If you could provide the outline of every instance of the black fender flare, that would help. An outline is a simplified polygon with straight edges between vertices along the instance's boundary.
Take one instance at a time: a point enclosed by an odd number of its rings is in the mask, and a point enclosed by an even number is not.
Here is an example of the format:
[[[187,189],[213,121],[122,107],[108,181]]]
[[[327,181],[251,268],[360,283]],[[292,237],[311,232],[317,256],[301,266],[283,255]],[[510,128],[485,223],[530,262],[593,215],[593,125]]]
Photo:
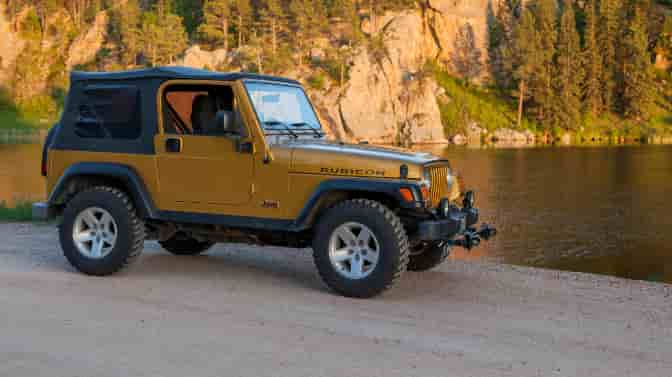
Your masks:
[[[77,179],[86,177],[93,178],[97,177],[114,179],[122,184],[134,202],[138,215],[142,218],[156,218],[157,210],[146,187],[143,180],[132,167],[123,164],[95,162],[80,162],[72,165],[68,167],[59,179],[49,196],[48,201],[49,205],[55,205],[59,204],[67,193],[70,183]]]
[[[382,195],[393,200],[402,208],[413,210],[417,210],[422,202],[422,196],[418,182],[398,179],[373,180],[361,179],[330,179],[321,182],[311,195],[298,216],[295,221],[295,228],[298,230],[304,230],[309,228],[313,225],[320,210],[323,199],[336,192],[342,192],[357,196],[357,193],[366,194],[377,194]],[[408,202],[404,200],[399,191],[402,187],[410,189],[416,200],[415,202]]]

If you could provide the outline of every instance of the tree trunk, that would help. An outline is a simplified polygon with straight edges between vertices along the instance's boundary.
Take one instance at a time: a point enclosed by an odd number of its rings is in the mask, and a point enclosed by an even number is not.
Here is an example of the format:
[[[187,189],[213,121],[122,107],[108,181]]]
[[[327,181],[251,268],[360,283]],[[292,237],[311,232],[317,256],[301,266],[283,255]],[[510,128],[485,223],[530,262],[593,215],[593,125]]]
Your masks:
[[[342,60],[340,67],[340,84],[339,86],[342,91],[344,83],[345,66],[344,68],[345,64]]]
[[[240,14],[238,17],[238,47],[239,49],[242,45],[242,23],[243,25],[242,17]]]
[[[374,11],[375,7],[374,2],[376,0],[369,0],[369,4],[370,18],[372,33],[373,34],[377,31],[376,24],[376,19]]]
[[[276,57],[277,49],[277,38],[276,21],[274,18],[272,21],[272,53],[273,57]]]
[[[228,53],[229,47],[229,37],[228,18],[224,18],[222,21],[222,26],[224,37],[224,48]]]
[[[523,114],[524,106],[525,86],[525,82],[521,81],[519,85],[519,94],[518,115],[518,129],[521,129],[522,127]]]

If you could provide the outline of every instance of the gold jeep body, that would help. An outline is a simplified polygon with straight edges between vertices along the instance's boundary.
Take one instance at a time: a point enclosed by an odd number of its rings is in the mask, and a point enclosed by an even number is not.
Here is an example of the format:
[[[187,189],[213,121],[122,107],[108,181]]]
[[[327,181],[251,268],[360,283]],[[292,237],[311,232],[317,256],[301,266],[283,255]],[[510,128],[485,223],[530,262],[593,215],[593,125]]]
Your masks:
[[[119,204],[128,202],[132,217],[143,225],[142,239],[158,239],[166,249],[176,254],[200,253],[216,242],[242,241],[251,243],[301,247],[312,246],[330,256],[350,238],[360,246],[346,250],[353,256],[345,262],[334,261],[342,257],[326,257],[320,272],[331,287],[348,296],[368,297],[383,291],[400,274],[382,271],[377,261],[392,255],[398,270],[416,267],[413,260],[431,251],[443,262],[450,246],[472,247],[495,231],[472,228],[478,219],[471,192],[465,196],[448,162],[431,155],[392,148],[327,141],[318,116],[298,81],[243,73],[228,74],[175,67],[112,73],[73,73],[67,104],[60,122],[50,131],[43,156],[43,169],[49,194],[48,202],[35,205],[34,216],[44,218],[62,215],[73,235],[62,235],[61,242],[68,259],[83,272],[104,275],[117,269],[100,267],[122,249],[123,213],[115,216]],[[331,224],[331,219],[348,215],[363,220]],[[386,239],[386,231],[403,231],[403,237]],[[322,232],[331,240],[317,246],[315,239]],[[379,213],[386,224],[368,223],[367,217],[375,218]],[[106,205],[92,206],[97,196]],[[386,252],[392,242],[399,251]],[[365,261],[376,253],[376,264]],[[368,245],[363,232],[371,233]],[[111,222],[102,226],[103,218]],[[360,274],[347,274],[348,269]]]

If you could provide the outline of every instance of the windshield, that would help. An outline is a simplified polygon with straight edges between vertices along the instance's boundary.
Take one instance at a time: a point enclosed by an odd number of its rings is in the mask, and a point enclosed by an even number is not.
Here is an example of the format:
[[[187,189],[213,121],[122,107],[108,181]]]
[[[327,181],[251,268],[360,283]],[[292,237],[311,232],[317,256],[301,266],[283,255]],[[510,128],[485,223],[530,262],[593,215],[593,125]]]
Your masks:
[[[318,137],[323,137],[320,123],[305,93],[301,87],[296,86],[258,82],[244,82],[257,115],[266,135],[282,135],[297,138],[303,135]]]

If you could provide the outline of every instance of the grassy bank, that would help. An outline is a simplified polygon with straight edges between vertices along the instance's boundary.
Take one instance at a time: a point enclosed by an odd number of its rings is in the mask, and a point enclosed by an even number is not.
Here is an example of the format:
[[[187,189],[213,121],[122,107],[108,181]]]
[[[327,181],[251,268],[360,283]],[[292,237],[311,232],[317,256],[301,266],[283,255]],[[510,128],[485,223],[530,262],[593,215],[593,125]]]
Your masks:
[[[11,129],[26,129],[47,128],[51,125],[58,114],[59,110],[54,103],[44,99],[45,96],[37,96],[29,100],[25,101],[20,106],[13,101],[6,89],[0,88],[0,131]]]
[[[26,201],[17,202],[13,207],[9,207],[4,201],[0,203],[0,221],[24,222],[28,221],[32,221],[32,202]]]
[[[32,129],[39,128],[37,124],[21,118],[17,113],[10,111],[0,111],[0,131],[4,130],[15,129]]]
[[[492,131],[503,128],[517,128],[517,104],[515,100],[501,96],[498,92],[476,85],[466,85],[463,81],[436,67],[430,67],[437,82],[445,92],[445,98],[439,101],[442,122],[448,136],[466,132],[468,125],[474,123],[485,130]],[[630,121],[615,115],[606,115],[597,119],[585,117],[580,124],[570,128],[575,131],[567,131],[559,128],[548,131],[556,137],[569,132],[575,141],[597,139],[609,140],[628,139],[645,139],[656,136],[672,135],[672,106],[669,100],[672,96],[672,77],[668,74],[659,73],[666,76],[659,79],[660,84],[655,99],[651,119],[645,123]],[[522,126],[523,130],[529,130],[539,135],[543,134],[545,130],[539,123],[524,117]]]
[[[517,113],[516,104],[503,98],[496,93],[476,85],[466,85],[462,81],[439,69],[434,69],[434,76],[438,84],[444,89],[447,99],[440,101],[439,105],[443,124],[448,134],[452,135],[465,132],[470,123],[475,123],[480,127],[492,131],[503,128],[514,128],[517,122]],[[539,128],[537,124],[525,118],[523,122],[523,128],[536,132]]]

